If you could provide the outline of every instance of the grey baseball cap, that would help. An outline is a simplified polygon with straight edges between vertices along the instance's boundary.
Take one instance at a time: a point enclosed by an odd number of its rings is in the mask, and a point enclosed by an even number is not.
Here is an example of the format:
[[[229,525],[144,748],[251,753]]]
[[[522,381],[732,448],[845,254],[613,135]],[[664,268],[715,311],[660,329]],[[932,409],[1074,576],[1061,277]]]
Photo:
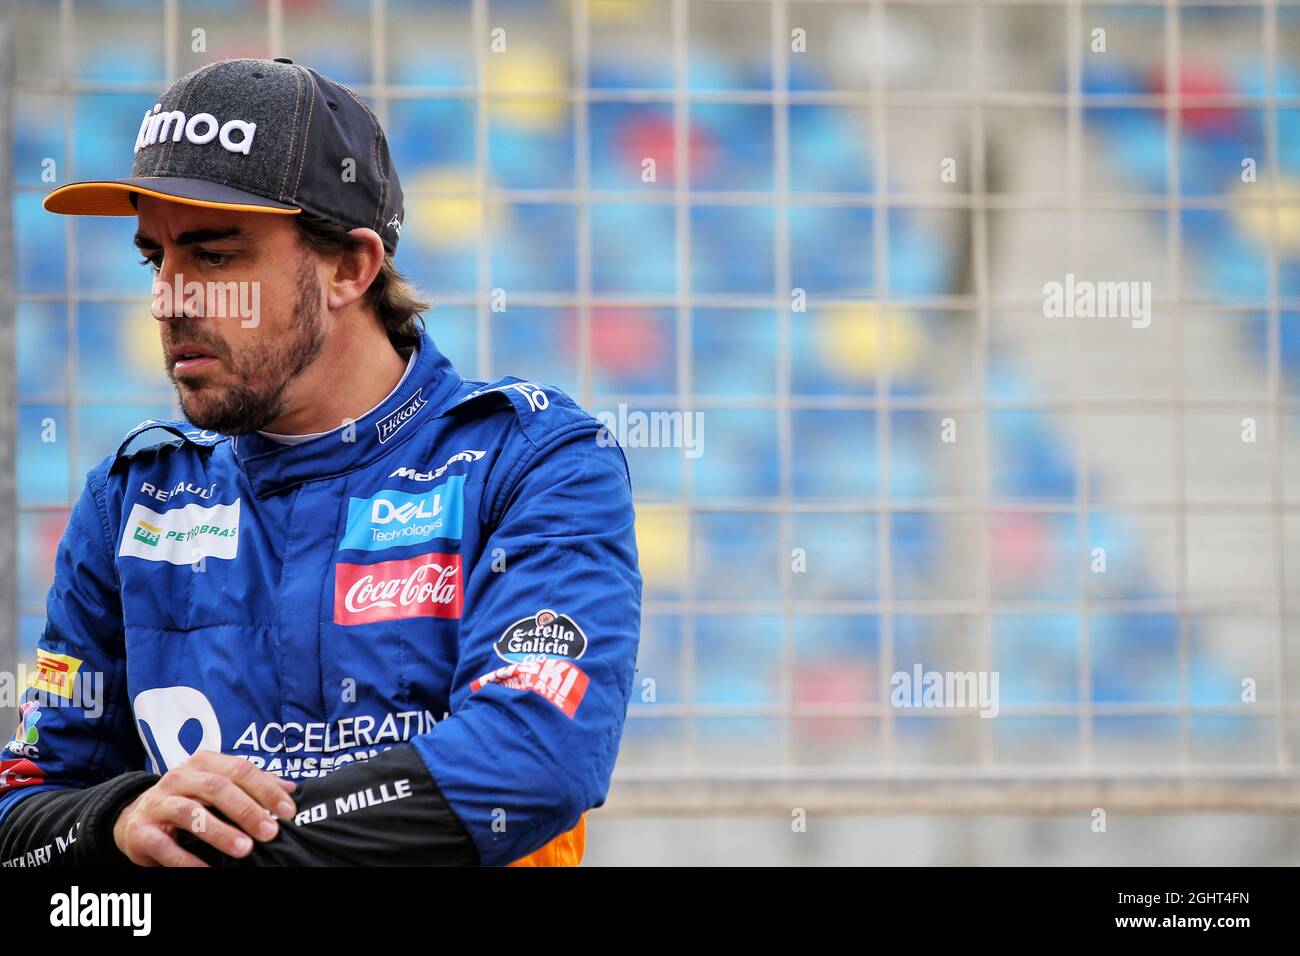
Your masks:
[[[369,227],[379,234],[388,253],[395,251],[404,215],[402,191],[380,122],[352,90],[286,58],[270,60],[231,59],[207,65],[177,80],[143,116],[135,140],[135,156],[130,178],[72,183],[54,190],[44,199],[44,209],[61,214],[135,216],[134,193],[197,206],[286,215],[306,212],[350,228]]]

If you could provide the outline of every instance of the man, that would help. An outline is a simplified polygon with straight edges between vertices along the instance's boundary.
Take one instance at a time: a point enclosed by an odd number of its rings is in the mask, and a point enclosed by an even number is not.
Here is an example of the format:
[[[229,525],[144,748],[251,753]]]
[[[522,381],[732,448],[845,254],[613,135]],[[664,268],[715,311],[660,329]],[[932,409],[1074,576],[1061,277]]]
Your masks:
[[[221,61],[179,79],[140,122],[132,179],[62,186],[45,199],[52,213],[138,215],[137,245],[155,273],[155,307],[168,369],[187,421],[146,421],[89,475],[59,548],[37,668],[0,771],[0,861],[2,865],[575,864],[584,852],[584,811],[603,804],[622,731],[638,645],[640,594],[627,463],[596,422],[560,391],[509,377],[490,384],[462,380],[417,323],[421,304],[391,264],[403,220],[402,192],[377,118],[351,91],[287,59]],[[255,317],[217,318],[211,294],[188,295],[190,289],[255,291]]]

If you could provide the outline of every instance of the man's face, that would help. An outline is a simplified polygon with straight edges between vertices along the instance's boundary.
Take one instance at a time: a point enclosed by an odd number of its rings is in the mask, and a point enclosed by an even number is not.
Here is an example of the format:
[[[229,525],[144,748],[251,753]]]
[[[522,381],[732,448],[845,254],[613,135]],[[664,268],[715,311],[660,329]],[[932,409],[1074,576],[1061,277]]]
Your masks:
[[[184,416],[198,427],[232,435],[263,429],[286,412],[286,389],[319,356],[325,341],[317,255],[300,243],[292,216],[210,209],[139,196],[137,246],[156,269],[155,302],[168,377],[175,385]],[[228,309],[225,317],[203,315],[216,293],[229,302],[256,303],[255,316]],[[201,284],[205,294],[186,298],[192,282]],[[169,289],[181,284],[180,309]]]

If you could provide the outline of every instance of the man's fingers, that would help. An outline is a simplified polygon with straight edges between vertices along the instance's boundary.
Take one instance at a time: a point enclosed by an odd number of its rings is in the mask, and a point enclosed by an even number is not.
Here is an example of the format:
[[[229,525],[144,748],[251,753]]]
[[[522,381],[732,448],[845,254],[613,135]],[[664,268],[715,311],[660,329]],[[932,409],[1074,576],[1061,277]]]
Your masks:
[[[193,788],[187,795],[195,797],[204,805],[219,811],[254,839],[268,841],[278,834],[278,825],[274,818],[268,815],[266,807],[230,778],[217,773],[190,771],[186,785]]]
[[[206,842],[228,856],[242,858],[252,852],[253,842],[247,835],[224,821],[201,804],[189,798],[180,796],[169,796],[160,801],[154,819],[162,819]]]
[[[297,809],[293,801],[287,797],[285,783],[280,777],[260,770],[243,758],[209,751],[199,751],[186,762],[186,767],[220,775],[232,781],[269,812],[287,820],[292,818]]]
[[[270,841],[278,835],[280,825],[272,813],[291,820],[297,808],[289,795],[296,790],[296,784],[260,770],[242,758],[201,750],[179,767],[163,775],[161,781],[131,804],[126,827],[120,834],[116,826],[114,836],[126,856],[139,865],[207,866],[200,858],[186,851],[173,837],[173,830],[184,830],[231,858],[243,858],[253,851],[253,840]]]
[[[236,757],[228,757],[239,765],[233,767],[229,776],[240,787],[251,795],[265,808],[273,814],[287,820],[292,818],[296,810],[296,806],[285,794],[280,777],[261,771],[244,759]]]
[[[152,865],[158,865],[168,867],[207,867],[206,863],[181,848],[169,834],[160,826],[141,823],[133,834],[133,846],[142,854],[152,861]]]

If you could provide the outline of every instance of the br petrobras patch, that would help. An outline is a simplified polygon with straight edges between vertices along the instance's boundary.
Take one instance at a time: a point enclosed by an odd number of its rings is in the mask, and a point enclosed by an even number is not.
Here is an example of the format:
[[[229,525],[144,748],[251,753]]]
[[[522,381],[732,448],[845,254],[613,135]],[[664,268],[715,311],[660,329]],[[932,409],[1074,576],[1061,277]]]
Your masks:
[[[587,648],[587,638],[579,626],[569,617],[549,609],[544,609],[529,617],[516,621],[508,627],[494,645],[495,653],[506,662],[519,663],[556,658],[579,659]]]
[[[464,476],[453,476],[444,483],[424,492],[414,494],[387,489],[369,498],[350,498],[346,528],[337,550],[351,549],[375,551],[402,546],[427,543],[438,538],[459,540],[462,534]]]
[[[234,559],[237,555],[241,498],[231,504],[206,507],[193,504],[159,513],[139,504],[135,504],[125,525],[118,555],[181,565],[192,564],[201,558]]]

